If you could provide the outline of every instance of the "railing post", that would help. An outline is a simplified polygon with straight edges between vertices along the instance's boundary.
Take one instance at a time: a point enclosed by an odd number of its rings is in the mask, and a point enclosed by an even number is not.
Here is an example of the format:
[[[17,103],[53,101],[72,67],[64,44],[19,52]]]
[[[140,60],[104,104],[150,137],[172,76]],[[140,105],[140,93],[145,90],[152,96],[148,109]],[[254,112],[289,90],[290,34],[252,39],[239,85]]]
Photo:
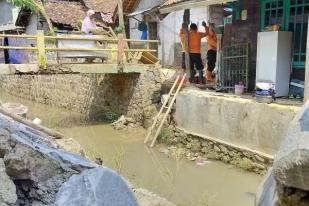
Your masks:
[[[38,60],[40,68],[46,69],[47,65],[46,57],[45,42],[44,31],[40,30],[38,30],[37,33],[37,40],[38,56]]]
[[[120,33],[119,35],[118,33],[118,52],[117,59],[118,69],[118,73],[122,73],[124,68],[124,57],[123,59],[124,55],[124,34]]]

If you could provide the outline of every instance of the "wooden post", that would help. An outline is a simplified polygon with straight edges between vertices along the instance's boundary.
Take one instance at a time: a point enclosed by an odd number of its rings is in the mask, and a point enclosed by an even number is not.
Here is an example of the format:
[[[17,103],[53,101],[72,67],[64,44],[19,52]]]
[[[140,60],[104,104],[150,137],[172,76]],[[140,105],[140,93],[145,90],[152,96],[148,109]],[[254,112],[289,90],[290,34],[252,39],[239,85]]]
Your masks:
[[[124,44],[125,46],[124,39],[124,34],[120,33],[119,35],[118,33],[118,53],[117,57],[118,71],[120,73],[122,73],[124,68],[124,63],[123,59],[124,55]]]
[[[309,99],[309,26],[308,29],[307,38],[307,42],[306,59],[305,74],[305,78],[304,93],[304,103],[306,103]]]
[[[47,68],[47,64],[45,47],[45,41],[44,32],[42,30],[38,30],[37,33],[37,40],[38,56],[38,60],[40,68],[46,69]]]
[[[188,9],[187,8],[184,12],[183,21],[185,25],[185,46],[186,50],[185,55],[185,64],[186,68],[185,70],[188,76],[189,76],[190,70],[190,58],[189,51],[190,53],[189,48],[189,31],[188,27],[190,22],[190,10]]]
[[[123,8],[123,2],[122,0],[118,0],[118,13],[119,23],[119,27],[123,28],[124,29],[125,29],[124,24]]]

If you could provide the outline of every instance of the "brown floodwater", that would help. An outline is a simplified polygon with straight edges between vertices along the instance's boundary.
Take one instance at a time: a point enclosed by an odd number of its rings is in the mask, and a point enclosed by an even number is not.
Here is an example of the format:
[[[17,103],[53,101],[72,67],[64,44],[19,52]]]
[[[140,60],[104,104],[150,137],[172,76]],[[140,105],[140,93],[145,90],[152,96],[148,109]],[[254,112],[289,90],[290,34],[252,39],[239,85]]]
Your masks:
[[[119,171],[124,176],[136,186],[145,188],[168,199],[178,205],[187,206],[211,205],[216,206],[254,206],[254,196],[262,179],[260,176],[250,173],[244,171],[219,162],[213,161],[203,166],[199,166],[194,163],[183,159],[175,160],[162,153],[157,149],[150,149],[144,146],[143,141],[145,134],[145,130],[141,129],[136,129],[128,131],[115,131],[110,125],[102,123],[85,123],[83,115],[78,113],[20,99],[4,94],[0,94],[0,98],[2,102],[19,102],[29,107],[28,117],[37,117],[43,120],[43,125],[57,129],[64,133],[67,137],[71,137],[77,140],[85,150],[88,156],[92,158],[99,157],[103,159],[105,165]]]

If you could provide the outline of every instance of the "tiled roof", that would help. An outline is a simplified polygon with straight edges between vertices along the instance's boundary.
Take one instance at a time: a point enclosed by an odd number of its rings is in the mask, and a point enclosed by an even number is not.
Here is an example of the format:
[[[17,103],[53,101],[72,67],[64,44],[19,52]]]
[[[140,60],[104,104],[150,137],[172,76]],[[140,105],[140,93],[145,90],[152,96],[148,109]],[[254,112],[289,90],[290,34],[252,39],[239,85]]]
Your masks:
[[[117,7],[117,0],[83,0],[87,8],[91,9],[97,12],[108,13],[114,13]]]
[[[57,23],[69,25],[75,27],[78,23],[78,22],[84,19],[86,10],[87,10],[82,4],[78,2],[60,1],[48,1],[45,6],[44,5],[47,14],[51,20],[52,22]]]

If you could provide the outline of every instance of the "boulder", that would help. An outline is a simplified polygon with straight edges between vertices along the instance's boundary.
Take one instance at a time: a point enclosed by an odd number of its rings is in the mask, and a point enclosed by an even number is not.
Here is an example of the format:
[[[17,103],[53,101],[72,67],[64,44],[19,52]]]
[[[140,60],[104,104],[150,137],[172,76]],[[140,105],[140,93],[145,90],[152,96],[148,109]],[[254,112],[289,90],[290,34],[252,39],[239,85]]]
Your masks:
[[[62,185],[56,197],[56,206],[108,206],[112,205],[123,206],[136,206],[138,205],[134,196],[131,190],[123,178],[113,171],[109,169],[99,167],[101,168],[90,169],[85,171],[78,175],[74,175],[66,182]]]
[[[261,185],[256,197],[255,206],[276,206],[278,205],[278,201],[277,186],[274,177],[272,173],[272,169],[270,169],[264,179]]]
[[[273,169],[274,177],[279,184],[287,187],[291,187],[299,189],[309,191],[309,102],[307,102],[293,120],[290,125],[285,139],[282,143],[274,162]]]
[[[138,202],[140,206],[175,206],[174,204],[170,202],[163,198],[159,197],[159,196],[148,191],[144,189],[138,188],[140,189],[135,189],[133,190]]]
[[[6,167],[6,174],[10,176],[14,181],[16,188],[18,198],[17,205],[33,205],[52,205],[55,201],[56,194],[61,185],[69,179],[73,174],[77,174],[85,170],[97,167],[98,165],[85,158],[75,154],[59,149],[57,144],[54,143],[47,135],[40,132],[29,127],[14,121],[1,114],[0,115],[0,153],[4,160]]]
[[[11,206],[15,205],[16,201],[17,201],[16,188],[13,182],[6,173],[5,167],[3,159],[0,159],[0,205],[2,206],[2,205],[6,206],[7,205]]]

